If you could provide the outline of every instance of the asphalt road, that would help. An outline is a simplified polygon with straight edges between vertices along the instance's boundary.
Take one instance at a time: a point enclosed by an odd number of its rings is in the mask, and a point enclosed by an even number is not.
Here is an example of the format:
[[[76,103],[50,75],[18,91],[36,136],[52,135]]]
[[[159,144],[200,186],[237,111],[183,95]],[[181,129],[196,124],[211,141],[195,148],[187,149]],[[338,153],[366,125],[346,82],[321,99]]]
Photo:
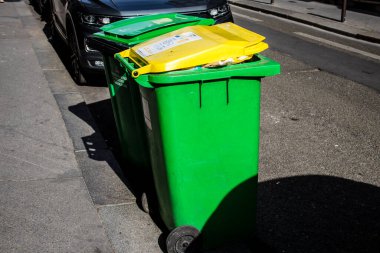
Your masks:
[[[357,82],[373,88],[380,91],[380,45],[349,38],[291,21],[237,7],[232,7],[234,14],[234,18],[236,23],[244,27],[267,37],[267,41],[272,49],[287,54],[293,58],[315,67],[319,69]]]

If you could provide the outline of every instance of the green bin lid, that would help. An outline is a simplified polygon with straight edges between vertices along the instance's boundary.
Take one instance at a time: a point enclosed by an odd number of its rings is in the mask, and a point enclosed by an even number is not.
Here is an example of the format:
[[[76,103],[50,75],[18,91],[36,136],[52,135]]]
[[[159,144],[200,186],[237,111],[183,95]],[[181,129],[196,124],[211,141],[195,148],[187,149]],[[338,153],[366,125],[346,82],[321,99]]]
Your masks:
[[[166,14],[157,14],[137,17],[126,19],[106,25],[100,28],[102,31],[94,34],[94,36],[100,38],[120,43],[126,44],[130,46],[140,43],[163,34],[188,26],[199,25],[214,25],[215,20],[173,13]]]

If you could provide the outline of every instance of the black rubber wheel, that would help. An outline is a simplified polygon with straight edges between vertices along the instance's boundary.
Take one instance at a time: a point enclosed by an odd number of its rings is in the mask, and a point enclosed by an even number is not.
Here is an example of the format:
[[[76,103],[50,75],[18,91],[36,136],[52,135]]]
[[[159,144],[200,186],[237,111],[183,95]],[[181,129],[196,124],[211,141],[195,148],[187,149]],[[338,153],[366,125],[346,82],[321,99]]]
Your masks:
[[[43,0],[38,0],[40,1],[35,1],[36,11],[37,9],[38,14],[42,15],[43,11],[43,5],[41,1]]]
[[[41,7],[40,8],[41,12],[41,16],[42,20],[46,21],[48,24],[51,15],[51,11],[50,0],[40,0],[41,4],[40,3]]]
[[[167,252],[170,253],[183,253],[187,252],[187,250],[192,242],[196,239],[199,234],[199,231],[195,228],[191,226],[180,226],[182,227],[178,227],[171,231],[166,240]]]
[[[77,41],[75,36],[72,32],[68,37],[69,46],[70,52],[70,56],[71,72],[73,80],[79,85],[87,83],[86,82],[86,80],[80,66],[79,54],[78,50]]]
[[[58,37],[59,36],[57,33],[54,22],[53,15],[53,11],[51,7],[49,7],[49,13],[47,14],[46,23],[48,30],[49,34],[48,36],[48,40],[53,44],[57,43]]]

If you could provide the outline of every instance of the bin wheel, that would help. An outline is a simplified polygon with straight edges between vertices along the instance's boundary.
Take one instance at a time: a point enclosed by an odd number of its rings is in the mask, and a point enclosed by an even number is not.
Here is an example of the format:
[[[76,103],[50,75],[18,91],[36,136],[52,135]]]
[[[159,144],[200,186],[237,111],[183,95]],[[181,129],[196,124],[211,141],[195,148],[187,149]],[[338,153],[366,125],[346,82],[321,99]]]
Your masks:
[[[167,250],[168,253],[185,253],[188,248],[190,245],[199,234],[199,231],[195,228],[191,226],[180,226],[182,227],[178,227],[171,231],[166,240],[166,244]]]
[[[144,213],[148,213],[150,212],[148,200],[147,194],[144,191],[141,196],[141,200],[140,198],[141,204],[140,202],[142,211],[146,212]]]

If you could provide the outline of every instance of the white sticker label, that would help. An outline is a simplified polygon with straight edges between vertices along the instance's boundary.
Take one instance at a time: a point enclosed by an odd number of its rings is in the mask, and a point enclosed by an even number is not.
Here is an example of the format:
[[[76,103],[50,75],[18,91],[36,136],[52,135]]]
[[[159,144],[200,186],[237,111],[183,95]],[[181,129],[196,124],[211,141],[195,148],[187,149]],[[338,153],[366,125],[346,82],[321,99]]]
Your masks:
[[[143,47],[138,49],[137,52],[140,56],[145,57],[156,54],[174,47],[191,42],[199,40],[203,39],[202,38],[196,34],[192,32],[187,32],[171,37],[165,39],[154,43]]]

